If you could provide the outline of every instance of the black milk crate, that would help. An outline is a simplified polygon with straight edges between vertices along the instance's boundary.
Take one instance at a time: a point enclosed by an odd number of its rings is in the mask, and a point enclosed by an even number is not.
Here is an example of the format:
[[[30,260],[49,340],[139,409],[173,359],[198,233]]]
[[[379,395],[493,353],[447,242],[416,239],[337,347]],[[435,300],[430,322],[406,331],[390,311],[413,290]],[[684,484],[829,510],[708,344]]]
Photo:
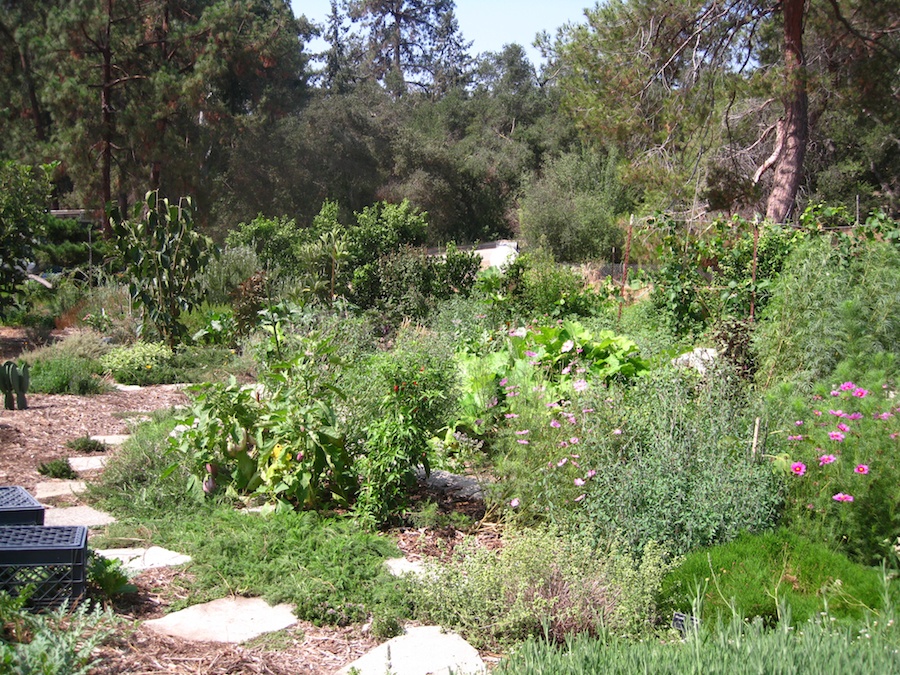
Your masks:
[[[16,597],[28,585],[35,585],[27,604],[34,609],[57,607],[67,600],[73,603],[84,595],[86,582],[87,528],[82,526],[17,526],[13,527],[0,527],[0,589]]]
[[[9,525],[44,525],[44,507],[22,487],[16,486],[1,486],[0,491],[0,526]]]

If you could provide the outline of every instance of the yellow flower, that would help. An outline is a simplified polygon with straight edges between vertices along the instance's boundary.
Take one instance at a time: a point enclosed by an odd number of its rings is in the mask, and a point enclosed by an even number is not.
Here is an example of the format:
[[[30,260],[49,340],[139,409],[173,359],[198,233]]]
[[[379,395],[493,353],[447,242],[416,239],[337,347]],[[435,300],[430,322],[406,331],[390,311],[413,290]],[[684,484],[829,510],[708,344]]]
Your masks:
[[[150,364],[148,364],[145,366],[148,370],[152,368],[152,365]]]
[[[284,451],[284,447],[280,444],[276,444],[273,449],[272,453],[272,457],[276,460],[280,458]]]

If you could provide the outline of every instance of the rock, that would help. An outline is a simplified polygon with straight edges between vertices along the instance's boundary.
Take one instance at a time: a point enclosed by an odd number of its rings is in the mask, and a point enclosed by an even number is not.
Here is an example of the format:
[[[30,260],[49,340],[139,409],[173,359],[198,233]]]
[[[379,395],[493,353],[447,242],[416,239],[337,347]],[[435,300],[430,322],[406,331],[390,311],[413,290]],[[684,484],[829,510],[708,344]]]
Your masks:
[[[188,640],[210,642],[241,643],[266,633],[285,629],[297,622],[290,605],[283,604],[272,607],[260,598],[231,597],[193,606],[157,619],[145,621],[143,625],[159,633]]]
[[[45,526],[80,526],[93,527],[106,525],[116,522],[113,516],[88,506],[74,506],[49,509],[45,509]]]
[[[94,455],[92,456],[82,456],[69,458],[69,463],[72,469],[77,472],[81,472],[99,470],[104,468],[108,459],[107,455]]]
[[[712,365],[718,358],[718,353],[716,349],[698,347],[692,351],[681,355],[672,360],[672,365],[679,367],[693,368],[701,374],[705,374],[708,367]]]
[[[115,559],[121,561],[124,568],[129,571],[138,572],[149,569],[182,565],[191,561],[191,557],[168,550],[161,547],[153,546],[149,548],[134,548],[95,550],[97,554],[109,559]]]
[[[444,497],[452,500],[467,501],[483,501],[484,497],[481,485],[472,477],[462,476],[441,470],[432,471],[427,478],[423,469],[417,468],[417,478],[429,492],[437,493]]]
[[[407,575],[411,575],[419,578],[423,578],[427,575],[424,565],[421,561],[412,561],[402,557],[387,559],[384,563],[388,570],[393,576],[400,577]]]
[[[85,482],[77,480],[52,479],[35,484],[34,497],[39,501],[56,497],[60,497],[76,495],[84,492],[86,488]]]
[[[360,675],[436,675],[472,675],[486,673],[485,665],[476,650],[457,634],[446,632],[439,626],[407,627],[405,634],[394,638],[372,650],[352,663],[339,670],[336,675],[348,675],[353,668]]]

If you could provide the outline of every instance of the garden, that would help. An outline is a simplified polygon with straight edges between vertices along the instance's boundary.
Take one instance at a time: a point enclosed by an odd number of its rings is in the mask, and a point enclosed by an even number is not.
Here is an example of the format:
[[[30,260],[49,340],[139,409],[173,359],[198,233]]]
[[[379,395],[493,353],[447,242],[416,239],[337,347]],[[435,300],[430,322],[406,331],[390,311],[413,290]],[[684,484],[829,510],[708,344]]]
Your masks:
[[[310,630],[364,631],[368,640],[385,641],[410,621],[437,624],[458,632],[484,653],[500,655],[499,673],[662,672],[896,672],[899,662],[895,575],[900,565],[900,405],[896,397],[900,335],[898,223],[878,213],[856,225],[818,205],[809,207],[795,228],[735,219],[713,222],[701,233],[669,220],[648,221],[640,233],[649,269],[587,285],[583,268],[560,265],[541,247],[528,248],[501,269],[480,270],[480,257],[451,246],[439,257],[421,249],[428,216],[407,204],[376,204],[342,224],[336,204],[327,202],[309,229],[284,219],[259,218],[234,230],[221,250],[194,229],[191,202],[169,203],[152,192],[130,218],[112,214],[117,236],[102,265],[10,286],[3,334],[21,336],[13,363],[29,376],[30,410],[8,403],[0,421],[6,481],[65,470],[62,447],[90,451],[76,424],[34,425],[39,438],[24,454],[27,431],[13,421],[45,401],[74,401],[70,415],[122,420],[141,407],[140,392],[159,399],[89,489],[86,498],[118,519],[91,537],[91,546],[152,542],[193,556],[188,573],[134,585],[114,566],[95,568],[90,600],[71,612],[31,616],[20,598],[2,596],[3,660],[16,672],[116,672],[116,642],[149,594],[164,598],[162,612],[233,593],[291,603]],[[482,488],[477,503],[438,499],[422,485],[437,470],[470,477]],[[394,578],[382,563],[402,550],[426,561],[425,576]],[[272,669],[282,645],[276,639],[256,648]],[[694,348],[715,350],[715,358],[682,365]],[[112,391],[112,383],[143,386],[135,392]]]

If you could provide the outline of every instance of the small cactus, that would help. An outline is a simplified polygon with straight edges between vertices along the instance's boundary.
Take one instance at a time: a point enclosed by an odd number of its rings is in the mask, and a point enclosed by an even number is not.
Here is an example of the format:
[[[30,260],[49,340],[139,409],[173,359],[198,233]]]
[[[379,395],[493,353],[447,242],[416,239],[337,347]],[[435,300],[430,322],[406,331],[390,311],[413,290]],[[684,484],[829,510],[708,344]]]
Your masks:
[[[16,410],[16,403],[19,410],[27,409],[26,395],[30,381],[29,367],[26,363],[20,371],[16,363],[7,360],[0,369],[0,390],[4,395],[4,405],[7,410]]]

